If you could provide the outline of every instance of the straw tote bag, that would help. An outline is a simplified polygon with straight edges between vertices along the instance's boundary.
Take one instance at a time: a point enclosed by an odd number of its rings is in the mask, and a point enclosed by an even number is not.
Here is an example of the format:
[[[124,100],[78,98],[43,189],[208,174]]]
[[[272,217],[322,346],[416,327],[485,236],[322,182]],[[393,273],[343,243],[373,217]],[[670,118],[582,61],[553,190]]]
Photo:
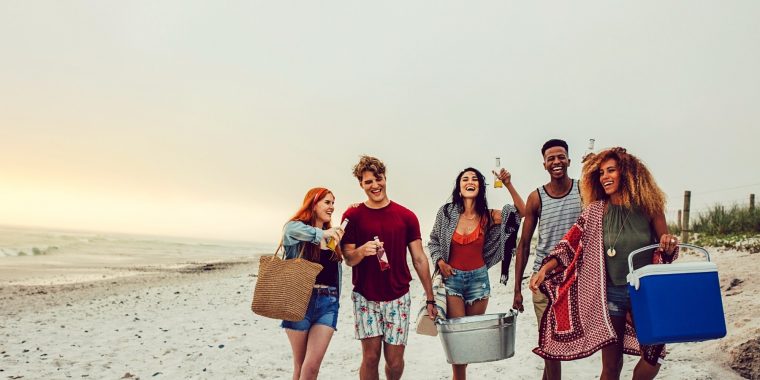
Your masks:
[[[290,321],[299,321],[304,318],[317,276],[322,269],[322,265],[310,261],[303,258],[303,250],[306,243],[301,243],[300,253],[297,258],[285,260],[285,254],[281,242],[273,255],[262,256],[260,260],[258,276],[253,294],[253,299],[251,308],[254,313],[265,317]],[[277,255],[282,250],[283,259]]]

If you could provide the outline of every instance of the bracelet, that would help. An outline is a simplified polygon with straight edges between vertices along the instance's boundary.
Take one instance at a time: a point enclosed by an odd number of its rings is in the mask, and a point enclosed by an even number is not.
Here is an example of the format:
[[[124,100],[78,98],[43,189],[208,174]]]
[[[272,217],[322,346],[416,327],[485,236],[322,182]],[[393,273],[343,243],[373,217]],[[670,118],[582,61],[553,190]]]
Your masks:
[[[426,304],[429,305],[436,305],[436,301],[434,300],[426,300]]]

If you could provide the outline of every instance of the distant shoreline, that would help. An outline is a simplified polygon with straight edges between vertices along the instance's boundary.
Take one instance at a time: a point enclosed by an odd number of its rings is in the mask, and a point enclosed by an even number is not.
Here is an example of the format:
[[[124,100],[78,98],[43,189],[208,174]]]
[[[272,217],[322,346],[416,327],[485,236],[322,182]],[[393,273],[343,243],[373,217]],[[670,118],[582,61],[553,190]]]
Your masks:
[[[136,266],[128,268],[118,268],[120,275],[79,281],[40,283],[17,283],[6,281],[4,276],[0,276],[0,301],[4,306],[1,315],[12,315],[31,310],[36,310],[42,307],[51,307],[62,306],[74,300],[83,300],[109,293],[115,295],[160,284],[190,282],[197,280],[199,276],[206,278],[210,276],[224,276],[233,273],[246,273],[255,274],[258,268],[259,256],[244,259],[238,258],[227,260],[212,260],[201,262],[191,262],[168,265],[154,265]],[[107,270],[111,268],[101,268]]]
[[[261,246],[271,245],[276,246],[276,244],[272,244],[267,242],[263,242],[235,239],[203,237],[182,235],[166,235],[137,232],[129,232],[105,230],[71,229],[73,228],[44,226],[26,225],[17,225],[0,223],[0,230],[3,229],[21,231],[34,231],[50,233],[76,234],[85,235],[104,235],[117,236],[131,238],[168,241],[173,242],[178,241],[191,241],[197,243],[210,243]]]

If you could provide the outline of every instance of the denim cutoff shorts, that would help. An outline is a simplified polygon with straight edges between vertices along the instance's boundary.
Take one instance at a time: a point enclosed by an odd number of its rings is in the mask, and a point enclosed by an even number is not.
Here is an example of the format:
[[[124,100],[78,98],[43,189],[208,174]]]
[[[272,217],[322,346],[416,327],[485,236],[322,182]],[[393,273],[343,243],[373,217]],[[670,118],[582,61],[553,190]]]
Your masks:
[[[607,284],[607,299],[609,314],[613,317],[625,317],[627,313],[631,310],[631,306],[630,297],[628,291],[628,285],[618,285]]]
[[[488,275],[487,266],[482,267],[471,271],[464,271],[453,269],[453,275],[444,280],[447,295],[461,297],[468,305],[476,301],[490,297],[490,284]]]
[[[297,321],[282,321],[281,326],[282,328],[300,331],[307,331],[314,325],[319,324],[328,326],[337,331],[337,322],[339,307],[338,291],[336,287],[330,287],[326,288],[314,288],[312,292],[304,319]]]

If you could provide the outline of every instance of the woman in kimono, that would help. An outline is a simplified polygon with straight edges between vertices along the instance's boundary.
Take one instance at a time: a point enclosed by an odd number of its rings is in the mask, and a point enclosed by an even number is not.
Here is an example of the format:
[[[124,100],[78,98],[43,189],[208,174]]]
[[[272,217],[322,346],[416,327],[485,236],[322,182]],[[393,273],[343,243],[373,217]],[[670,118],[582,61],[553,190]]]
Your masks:
[[[581,184],[581,196],[586,207],[575,224],[544,261],[542,267],[530,283],[531,290],[540,289],[550,300],[549,307],[541,321],[539,336],[539,346],[533,351],[547,360],[573,360],[586,357],[602,349],[602,380],[619,379],[623,361],[623,353],[642,356],[633,372],[633,379],[653,379],[659,371],[660,358],[664,357],[664,345],[639,346],[631,320],[631,305],[626,286],[627,262],[629,254],[636,249],[659,242],[657,250],[637,254],[634,258],[634,269],[652,263],[670,263],[677,257],[678,238],[669,233],[664,215],[665,197],[647,167],[636,157],[619,147],[605,150],[587,158],[584,163]]]

